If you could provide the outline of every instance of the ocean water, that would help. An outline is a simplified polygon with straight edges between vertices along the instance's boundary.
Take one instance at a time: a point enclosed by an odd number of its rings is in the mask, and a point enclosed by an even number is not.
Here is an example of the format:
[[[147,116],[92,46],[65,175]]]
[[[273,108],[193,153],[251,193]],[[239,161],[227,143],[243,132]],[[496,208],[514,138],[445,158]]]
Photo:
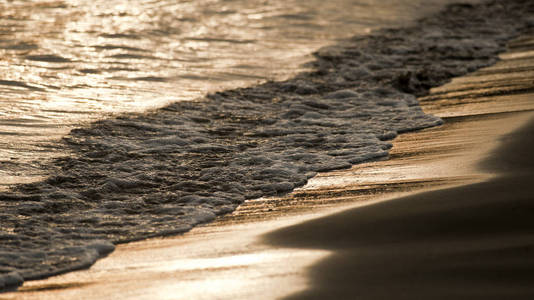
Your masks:
[[[106,1],[13,1],[3,4],[1,21],[3,63],[0,126],[0,163],[5,190],[0,196],[0,286],[16,286],[22,282],[90,266],[95,260],[113,250],[115,243],[184,232],[221,214],[231,212],[246,199],[283,194],[303,185],[318,172],[344,168],[363,161],[387,156],[390,142],[398,133],[442,124],[440,119],[423,113],[415,97],[451,78],[493,63],[507,41],[533,24],[533,2],[517,0],[451,6],[439,14],[435,12],[449,1],[196,1],[141,1],[134,4],[110,0]],[[313,57],[309,53],[321,47]]]
[[[126,112],[141,112],[177,101],[193,100],[214,91],[251,85],[261,81],[286,79],[307,68],[302,64],[312,59],[311,52],[338,39],[368,32],[374,28],[404,25],[418,17],[435,11],[449,1],[397,0],[380,1],[370,0],[349,1],[257,0],[200,0],[192,1],[150,0],[136,1],[135,5],[126,0],[67,0],[61,1],[39,0],[29,1],[0,1],[0,136],[0,175],[3,179],[0,188],[6,189],[11,184],[41,180],[51,173],[46,164],[50,159],[67,154],[55,144],[73,128],[87,126],[90,122]]]

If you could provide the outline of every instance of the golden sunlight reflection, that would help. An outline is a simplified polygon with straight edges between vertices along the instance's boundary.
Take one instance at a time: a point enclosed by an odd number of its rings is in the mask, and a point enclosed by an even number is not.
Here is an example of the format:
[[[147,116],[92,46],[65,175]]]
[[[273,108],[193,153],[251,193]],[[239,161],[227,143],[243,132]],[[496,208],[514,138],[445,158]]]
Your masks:
[[[277,249],[266,246],[257,238],[262,234],[312,217],[284,218],[264,222],[196,228],[191,232],[179,237],[163,239],[153,239],[148,247],[146,242],[136,242],[119,246],[108,258],[99,261],[87,271],[69,273],[44,280],[26,282],[17,293],[6,295],[7,299],[16,295],[17,299],[73,299],[82,295],[97,299],[108,299],[116,297],[119,290],[122,298],[135,299],[275,299],[307,288],[308,280],[304,275],[306,268],[328,255],[329,251],[304,249]],[[48,288],[52,289],[45,293],[39,291]]]
[[[254,267],[254,265],[263,264],[288,258],[289,253],[286,251],[272,251],[268,252],[251,253],[243,254],[238,254],[219,257],[202,258],[178,260],[171,262],[162,262],[162,266],[150,266],[162,271],[182,271],[198,269],[221,269],[226,268],[249,267]]]
[[[86,125],[95,120],[126,112],[140,112],[176,101],[191,100],[202,96],[211,91],[249,85],[271,79],[284,79],[304,70],[303,63],[311,59],[311,51],[334,41],[359,33],[365,33],[374,28],[401,24],[413,19],[417,15],[436,9],[449,0],[418,1],[406,1],[401,11],[391,1],[362,0],[357,2],[346,0],[327,1],[277,0],[238,0],[234,1],[214,0],[183,1],[165,0],[156,1],[146,0],[133,2],[124,0],[39,0],[29,1],[15,0],[0,4],[0,106],[0,133],[3,138],[0,142],[0,175],[16,179],[33,177],[37,179],[48,174],[41,167],[48,159],[66,154],[58,148],[56,142],[73,128]]]

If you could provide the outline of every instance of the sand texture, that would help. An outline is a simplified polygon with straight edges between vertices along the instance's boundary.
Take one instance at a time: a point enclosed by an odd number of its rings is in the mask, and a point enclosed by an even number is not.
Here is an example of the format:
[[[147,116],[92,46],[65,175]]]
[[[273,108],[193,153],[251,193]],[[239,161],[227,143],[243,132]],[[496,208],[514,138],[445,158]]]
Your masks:
[[[288,298],[293,299],[325,299],[357,297],[361,299],[532,299],[534,295],[534,242],[533,238],[534,218],[534,157],[532,150],[534,146],[534,122],[505,138],[509,141],[482,165],[489,170],[499,172],[502,176],[485,182],[456,188],[424,193],[352,210],[278,231],[268,236],[275,245],[330,250],[335,253],[313,267],[310,273],[312,277],[311,287],[307,292]]]
[[[424,110],[444,117],[447,126],[472,122],[480,125],[493,119],[497,122],[483,130],[492,134],[521,118],[530,118],[530,122],[517,131],[504,135],[497,140],[500,146],[477,164],[477,169],[493,175],[491,179],[458,187],[422,193],[347,211],[280,230],[267,235],[266,240],[273,246],[332,251],[331,255],[311,267],[308,273],[310,280],[308,289],[290,296],[286,299],[532,299],[534,295],[533,279],[534,269],[534,192],[533,188],[534,178],[534,124],[532,82],[533,75],[532,36],[525,36],[510,44],[509,51],[501,56],[503,60],[494,66],[454,80],[450,84],[434,89],[430,96],[420,98]],[[477,139],[477,135],[464,134],[466,138]],[[487,145],[487,141],[478,140],[480,145]],[[455,156],[457,162],[462,161],[461,157]]]

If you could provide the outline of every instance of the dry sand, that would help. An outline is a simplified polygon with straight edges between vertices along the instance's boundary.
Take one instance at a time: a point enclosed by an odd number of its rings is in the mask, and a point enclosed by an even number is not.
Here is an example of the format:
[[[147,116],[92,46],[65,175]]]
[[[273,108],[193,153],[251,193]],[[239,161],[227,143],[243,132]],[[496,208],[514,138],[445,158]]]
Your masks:
[[[426,111],[442,116],[451,116],[444,126],[402,136],[395,141],[390,160],[363,164],[348,170],[323,174],[287,197],[249,201],[234,213],[179,237],[151,240],[118,246],[116,251],[86,271],[74,272],[45,280],[26,282],[18,292],[0,295],[0,299],[108,299],[115,298],[160,299],[271,299],[292,294],[296,297],[339,298],[384,299],[397,298],[491,298],[506,299],[532,296],[532,260],[530,226],[532,222],[532,163],[529,159],[532,147],[532,125],[515,133],[509,134],[527,122],[534,107],[532,88],[534,60],[527,48],[518,46],[532,44],[532,37],[516,42],[498,65],[458,79],[421,100]],[[398,195],[442,188],[438,190],[384,202]],[[328,216],[345,208],[359,206],[359,208]],[[265,244],[262,235],[276,229],[265,238],[271,244]],[[448,190],[443,187],[471,183]],[[476,166],[484,160],[484,171]],[[500,144],[499,152],[491,152]]]

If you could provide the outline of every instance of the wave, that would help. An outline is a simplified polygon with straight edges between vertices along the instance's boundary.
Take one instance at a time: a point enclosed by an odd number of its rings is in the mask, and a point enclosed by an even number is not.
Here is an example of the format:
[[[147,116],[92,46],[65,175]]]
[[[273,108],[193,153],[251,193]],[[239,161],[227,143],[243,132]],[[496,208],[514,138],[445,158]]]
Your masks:
[[[117,243],[186,232],[198,224],[211,221],[218,215],[230,213],[244,200],[287,193],[304,184],[318,172],[347,168],[357,163],[387,156],[391,140],[399,133],[435,126],[443,123],[439,118],[424,114],[415,98],[452,78],[494,63],[508,40],[534,25],[534,5],[533,1],[514,0],[510,1],[491,1],[477,5],[465,4],[451,5],[441,12],[421,20],[411,27],[379,30],[367,36],[359,36],[319,50],[313,63],[314,71],[280,82],[270,82],[247,88],[214,93],[201,100],[175,103],[160,109],[142,114],[131,114],[96,122],[89,127],[72,130],[62,143],[73,155],[57,160],[47,168],[57,171],[55,175],[41,182],[14,186],[9,192],[0,194],[0,217],[2,228],[0,235],[0,289],[19,285],[25,280],[37,279],[89,266],[100,257],[112,251]]]

